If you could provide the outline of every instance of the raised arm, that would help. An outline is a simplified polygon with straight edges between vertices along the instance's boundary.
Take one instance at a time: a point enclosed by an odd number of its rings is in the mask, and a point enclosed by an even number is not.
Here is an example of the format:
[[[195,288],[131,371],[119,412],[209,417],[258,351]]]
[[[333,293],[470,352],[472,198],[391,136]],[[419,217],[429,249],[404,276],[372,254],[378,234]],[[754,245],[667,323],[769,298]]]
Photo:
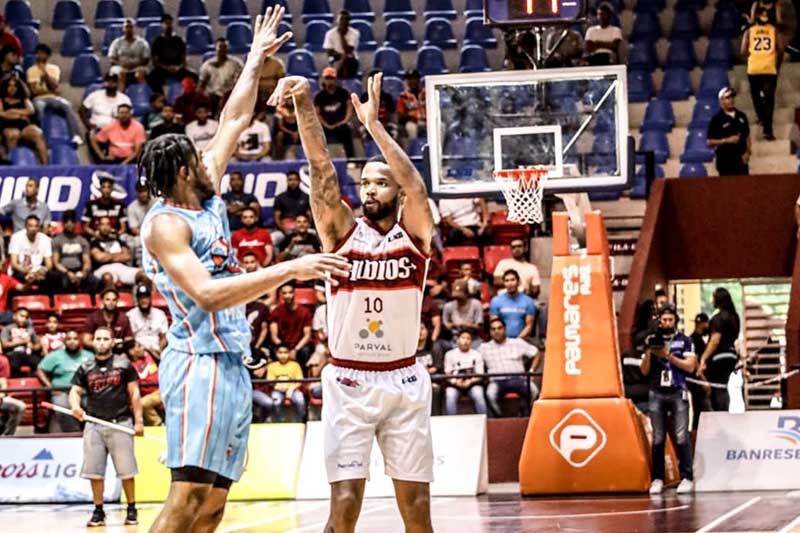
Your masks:
[[[337,174],[329,153],[324,133],[312,101],[309,82],[304,78],[295,76],[281,79],[268,102],[269,105],[277,106],[290,97],[294,98],[299,132],[304,151],[309,161],[311,182],[310,201],[315,224],[324,250],[329,251],[333,249],[351,228],[354,222],[352,211],[342,200]]]
[[[209,176],[219,192],[220,182],[228,163],[235,151],[240,135],[250,125],[256,102],[261,68],[266,58],[275,54],[282,45],[292,37],[291,31],[278,37],[277,32],[285,11],[281,5],[274,9],[270,5],[263,17],[259,15],[256,19],[254,29],[253,42],[242,71],[221,114],[217,132],[204,151],[205,155],[204,160],[208,168]]]
[[[192,230],[186,222],[177,215],[166,213],[157,216],[142,228],[143,241],[149,252],[156,257],[173,282],[207,313],[243,304],[256,299],[293,278],[300,280],[325,277],[329,273],[339,276],[348,276],[349,265],[342,257],[331,254],[321,254],[309,255],[248,274],[213,279],[190,247]]]
[[[427,189],[421,176],[407,155],[386,130],[379,119],[380,98],[383,74],[379,73],[367,81],[368,100],[362,103],[357,95],[351,93],[351,101],[356,114],[376,143],[392,171],[392,175],[405,194],[402,218],[405,229],[421,243],[424,252],[429,253],[434,227],[433,216],[429,206]]]

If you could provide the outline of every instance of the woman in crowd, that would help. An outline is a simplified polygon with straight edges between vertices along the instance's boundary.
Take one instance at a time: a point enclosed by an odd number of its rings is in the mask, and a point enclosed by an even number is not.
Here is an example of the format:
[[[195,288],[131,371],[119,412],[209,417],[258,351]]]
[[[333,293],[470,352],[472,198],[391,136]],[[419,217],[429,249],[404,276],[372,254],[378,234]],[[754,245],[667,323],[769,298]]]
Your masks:
[[[0,85],[0,125],[8,152],[17,147],[20,140],[24,141],[33,145],[41,164],[48,165],[48,152],[43,133],[41,129],[32,123],[32,117],[35,111],[26,86],[17,77],[7,77]]]

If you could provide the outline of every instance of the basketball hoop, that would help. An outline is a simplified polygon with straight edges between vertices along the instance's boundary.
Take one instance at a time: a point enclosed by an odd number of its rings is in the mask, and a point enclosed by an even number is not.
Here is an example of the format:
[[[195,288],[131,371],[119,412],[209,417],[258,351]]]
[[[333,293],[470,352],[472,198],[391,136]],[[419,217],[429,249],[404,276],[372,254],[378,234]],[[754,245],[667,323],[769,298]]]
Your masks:
[[[530,223],[538,224],[543,222],[542,202],[543,196],[543,186],[548,177],[548,169],[544,167],[535,167],[525,169],[499,170],[494,172],[494,179],[500,186],[508,207],[507,221],[516,222],[521,224]]]

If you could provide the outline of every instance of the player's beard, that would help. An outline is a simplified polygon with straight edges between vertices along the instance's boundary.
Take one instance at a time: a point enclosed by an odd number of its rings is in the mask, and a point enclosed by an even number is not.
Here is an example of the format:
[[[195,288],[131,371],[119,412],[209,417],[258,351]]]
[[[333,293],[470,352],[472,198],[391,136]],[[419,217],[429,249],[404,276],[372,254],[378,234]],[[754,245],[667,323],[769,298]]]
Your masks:
[[[364,204],[364,216],[371,221],[376,222],[384,219],[390,216],[396,216],[398,204],[398,196],[396,196],[389,202],[380,202],[375,199],[376,205],[368,206]]]

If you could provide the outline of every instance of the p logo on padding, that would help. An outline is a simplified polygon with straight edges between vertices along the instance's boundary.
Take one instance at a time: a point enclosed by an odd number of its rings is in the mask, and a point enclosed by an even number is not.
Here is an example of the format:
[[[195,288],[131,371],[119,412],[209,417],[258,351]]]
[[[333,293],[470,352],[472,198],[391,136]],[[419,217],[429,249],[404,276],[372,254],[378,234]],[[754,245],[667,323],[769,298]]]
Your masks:
[[[550,431],[550,443],[569,464],[577,469],[585,466],[605,447],[607,440],[606,434],[584,409],[573,409]]]

